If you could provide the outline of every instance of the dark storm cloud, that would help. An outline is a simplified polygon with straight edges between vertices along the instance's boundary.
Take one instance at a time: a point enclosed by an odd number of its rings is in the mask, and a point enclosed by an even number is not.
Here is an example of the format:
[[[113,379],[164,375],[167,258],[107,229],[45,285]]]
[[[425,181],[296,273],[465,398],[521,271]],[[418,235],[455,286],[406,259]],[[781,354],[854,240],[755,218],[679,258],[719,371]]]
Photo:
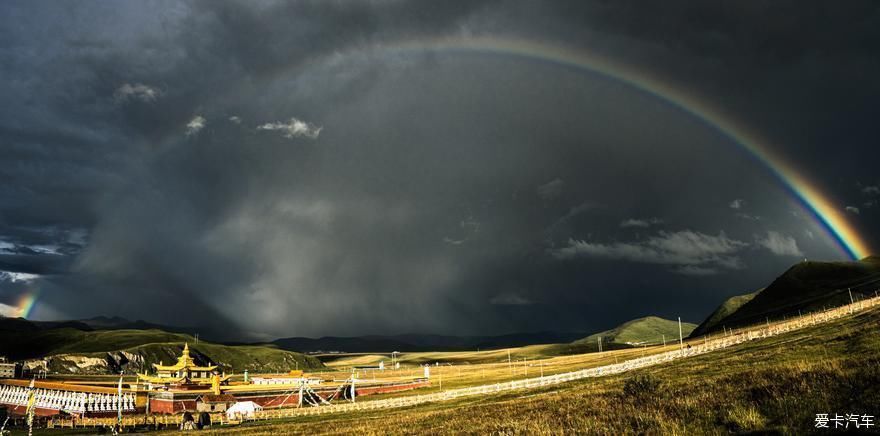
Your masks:
[[[868,102],[878,95],[876,48],[876,9],[859,3],[842,11],[730,4],[719,11],[702,4],[607,2],[160,2],[132,3],[6,3],[0,29],[1,91],[7,104],[0,108],[0,242],[0,271],[40,274],[41,306],[70,317],[109,314],[218,328],[231,338],[422,331],[462,333],[560,329],[590,330],[649,313],[697,317],[726,295],[761,287],[796,256],[837,257],[820,227],[808,219],[768,173],[713,130],[653,98],[611,80],[539,63],[496,56],[458,56],[448,53],[390,53],[382,48],[434,36],[498,34],[534,38],[602,53],[690,89],[782,141],[779,150],[823,177],[821,183],[860,205],[869,193],[854,180],[870,180],[867,156],[816,159],[824,142],[855,121],[841,149],[864,151]],[[832,36],[827,39],[800,29],[813,26]],[[0,286],[3,299],[22,289]],[[845,108],[841,116],[825,106]]]

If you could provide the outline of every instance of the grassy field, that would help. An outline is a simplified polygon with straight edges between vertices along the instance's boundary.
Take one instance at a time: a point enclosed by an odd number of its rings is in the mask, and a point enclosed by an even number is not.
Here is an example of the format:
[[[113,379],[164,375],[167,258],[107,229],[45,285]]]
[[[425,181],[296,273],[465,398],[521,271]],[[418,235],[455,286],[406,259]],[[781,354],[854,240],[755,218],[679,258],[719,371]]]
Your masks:
[[[254,423],[210,432],[216,434],[299,434],[478,433],[522,434],[581,433],[618,434],[645,433],[672,434],[716,434],[758,432],[797,434],[813,431],[816,413],[878,415],[880,407],[880,312],[876,309],[856,316],[692,358],[616,376],[573,382],[552,387],[386,411],[303,418],[284,422]],[[500,376],[504,368],[493,368],[488,364],[486,382]],[[448,372],[449,383],[465,385],[479,380],[459,380]],[[608,353],[595,361],[639,350],[620,350]],[[568,356],[553,359],[576,358]]]
[[[438,363],[442,365],[468,365],[500,363],[506,366],[509,358],[521,365],[528,365],[528,360],[546,359],[568,355],[589,353],[598,351],[597,337],[602,337],[603,350],[638,349],[637,355],[645,352],[638,344],[653,345],[663,344],[664,338],[668,344],[677,343],[679,333],[678,322],[651,316],[633,320],[611,329],[565,344],[548,344],[480,351],[426,352],[410,352],[400,353],[396,360],[404,366],[414,366]],[[326,354],[318,357],[329,366],[335,368],[347,368],[352,366],[375,365],[384,360],[386,365],[391,364],[391,355],[374,353]],[[682,327],[683,334],[686,338],[697,325],[683,322]],[[583,362],[585,355],[572,359],[578,362]],[[657,352],[657,348],[652,346],[649,352]],[[622,355],[630,356],[634,353],[624,353]],[[595,356],[585,358],[590,361]],[[537,361],[531,365],[539,365]],[[551,364],[551,360],[544,363]]]

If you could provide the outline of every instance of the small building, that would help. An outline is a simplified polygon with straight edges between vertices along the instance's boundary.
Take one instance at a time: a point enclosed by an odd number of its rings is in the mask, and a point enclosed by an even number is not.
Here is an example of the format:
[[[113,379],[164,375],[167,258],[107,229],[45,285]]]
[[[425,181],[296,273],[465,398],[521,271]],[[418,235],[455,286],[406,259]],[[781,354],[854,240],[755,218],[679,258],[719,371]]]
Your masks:
[[[219,395],[209,394],[201,396],[196,402],[196,410],[199,412],[226,412],[229,406],[237,401],[234,396],[226,394]]]
[[[263,407],[256,403],[251,401],[245,401],[241,402],[236,402],[226,410],[227,419],[232,420],[239,421],[243,419],[254,419],[256,412],[263,410]]]
[[[211,384],[216,370],[218,366],[199,366],[195,364],[194,360],[190,355],[188,344],[185,344],[183,351],[176,364],[171,365],[153,364],[153,366],[156,371],[156,375],[152,376],[144,374],[138,374],[140,379],[153,384]]]
[[[20,366],[13,362],[9,362],[5,357],[0,357],[0,378],[15,378],[21,375],[19,370]]]
[[[307,378],[302,370],[292,370],[285,374],[268,374],[259,376],[251,377],[249,381],[255,385],[297,385],[304,383],[307,385],[318,385],[322,382],[320,378]]]

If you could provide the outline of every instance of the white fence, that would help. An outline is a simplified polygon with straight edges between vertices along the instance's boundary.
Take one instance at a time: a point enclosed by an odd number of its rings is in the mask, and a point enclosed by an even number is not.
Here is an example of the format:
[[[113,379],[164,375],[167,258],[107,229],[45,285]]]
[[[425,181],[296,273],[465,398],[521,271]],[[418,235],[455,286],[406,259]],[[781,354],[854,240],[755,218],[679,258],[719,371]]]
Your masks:
[[[460,388],[427,394],[406,396],[370,401],[324,405],[317,407],[271,409],[255,412],[254,420],[265,420],[315,415],[405,407],[434,402],[451,400],[464,397],[482,395],[555,385],[572,381],[621,373],[707,353],[735,346],[752,340],[770,337],[841,318],[877,305],[880,299],[875,297],[845,306],[805,315],[778,322],[768,323],[762,328],[747,328],[736,331],[727,331],[721,337],[690,340],[690,347],[651,355],[614,364],[557,374],[464,388]],[[75,420],[57,417],[49,423],[53,427],[98,426],[113,425],[117,422],[115,418],[83,418]],[[123,426],[150,424],[158,427],[179,424],[179,416],[128,417],[123,419]],[[85,401],[87,410],[101,410],[101,404],[115,404],[114,397],[92,406],[93,401]],[[15,390],[11,404],[22,404],[26,399],[20,390]],[[214,416],[215,422],[225,423],[225,415]],[[53,401],[42,395],[39,404]],[[0,403],[4,398],[0,390]]]
[[[875,297],[848,305],[768,324],[764,327],[737,331],[718,338],[706,339],[697,344],[692,340],[690,346],[685,345],[682,349],[655,354],[614,364],[564,373],[471,387],[454,389],[429,394],[417,395],[354,403],[335,404],[318,407],[311,407],[265,411],[261,412],[255,419],[266,419],[371,410],[412,406],[425,403],[450,400],[465,397],[547,386],[588,378],[617,374],[685,358],[695,356],[730,347],[756,339],[766,338],[837,319],[874,306],[880,303],[880,298]]]
[[[46,409],[61,410],[78,413],[87,412],[117,411],[120,407],[124,411],[131,411],[135,409],[135,395],[131,393],[123,393],[121,397],[116,394],[89,393],[40,388],[35,388],[35,407]],[[0,385],[0,403],[15,406],[27,406],[29,387],[11,385]]]

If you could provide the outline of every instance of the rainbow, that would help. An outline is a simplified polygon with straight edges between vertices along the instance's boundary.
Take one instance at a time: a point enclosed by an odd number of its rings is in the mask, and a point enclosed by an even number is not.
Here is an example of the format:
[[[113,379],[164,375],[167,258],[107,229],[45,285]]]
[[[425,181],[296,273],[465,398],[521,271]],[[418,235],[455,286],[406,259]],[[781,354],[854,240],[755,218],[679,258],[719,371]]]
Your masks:
[[[16,316],[27,319],[34,307],[37,301],[38,296],[36,291],[30,291],[32,292],[27,292],[21,295],[15,307],[17,308],[17,312]]]
[[[375,46],[374,50],[406,53],[417,52],[442,51],[499,54],[546,62],[595,74],[619,81],[665,102],[711,127],[738,145],[766,167],[774,177],[778,179],[827,233],[842,252],[852,259],[860,259],[870,254],[869,247],[843,215],[842,210],[793,166],[774,153],[767,141],[715,108],[695,98],[673,86],[598,55],[557,45],[506,37],[456,37],[413,40],[389,45]]]

